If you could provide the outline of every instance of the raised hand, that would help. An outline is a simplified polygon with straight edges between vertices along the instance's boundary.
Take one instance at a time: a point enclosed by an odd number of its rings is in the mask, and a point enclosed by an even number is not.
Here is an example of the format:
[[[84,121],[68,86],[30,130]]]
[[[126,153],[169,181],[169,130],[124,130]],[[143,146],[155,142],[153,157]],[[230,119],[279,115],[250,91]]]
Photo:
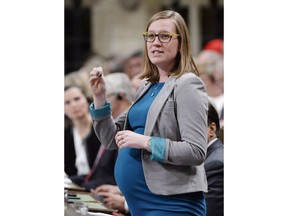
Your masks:
[[[92,93],[94,101],[94,104],[95,108],[99,108],[104,106],[106,99],[106,89],[105,82],[104,78],[103,71],[102,67],[94,67],[90,73],[89,83]]]

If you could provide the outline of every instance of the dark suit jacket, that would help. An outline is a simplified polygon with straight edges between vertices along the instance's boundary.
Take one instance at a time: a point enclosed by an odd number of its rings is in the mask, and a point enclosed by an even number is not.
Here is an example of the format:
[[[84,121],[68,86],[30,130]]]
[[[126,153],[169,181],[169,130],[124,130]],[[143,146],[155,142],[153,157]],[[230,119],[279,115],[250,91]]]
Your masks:
[[[224,190],[224,146],[222,142],[218,139],[213,143],[213,144],[208,147],[207,152],[207,156],[205,162],[205,169],[207,178],[208,186],[208,193],[205,193],[205,196],[207,208],[207,216],[223,216],[224,206],[224,200],[223,196]]]
[[[77,169],[75,165],[76,157],[75,149],[74,144],[73,131],[72,127],[68,127],[65,129],[64,140],[64,167],[65,173],[69,176],[73,175],[77,175]],[[88,162],[91,169],[92,167],[94,162],[101,144],[94,132],[93,128],[91,125],[91,130],[89,134],[86,139],[86,146]]]
[[[114,168],[118,153],[118,150],[105,150],[98,164],[89,181],[90,182],[85,182],[85,176],[82,176],[82,179],[81,177],[76,180],[75,178],[71,177],[70,178],[73,182],[77,184],[86,189],[86,191],[90,191],[91,188],[95,188],[103,184],[107,184],[116,185],[116,182],[114,176]]]
[[[86,189],[86,191],[90,191],[91,188],[94,188],[103,184],[109,184],[116,185],[116,182],[114,178],[114,166],[117,158],[118,150],[105,150],[96,168],[91,177],[89,182],[85,182],[86,175],[77,175],[77,169],[75,165],[76,155],[74,145],[74,140],[73,138],[72,127],[65,129],[65,172],[74,183]],[[91,131],[86,139],[86,147],[88,160],[90,168],[91,169],[95,160],[101,144],[94,132],[92,125],[91,127]]]

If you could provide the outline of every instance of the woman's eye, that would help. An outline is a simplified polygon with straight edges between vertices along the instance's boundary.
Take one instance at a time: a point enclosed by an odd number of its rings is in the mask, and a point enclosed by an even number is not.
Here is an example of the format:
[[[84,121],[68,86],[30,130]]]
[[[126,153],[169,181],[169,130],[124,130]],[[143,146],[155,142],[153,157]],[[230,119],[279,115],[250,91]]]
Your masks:
[[[169,39],[170,37],[170,35],[168,34],[161,34],[161,38],[164,39]]]
[[[76,97],[75,96],[74,101],[79,101],[80,99],[80,97]]]
[[[153,37],[154,39],[154,34],[148,34],[148,38],[152,39]]]

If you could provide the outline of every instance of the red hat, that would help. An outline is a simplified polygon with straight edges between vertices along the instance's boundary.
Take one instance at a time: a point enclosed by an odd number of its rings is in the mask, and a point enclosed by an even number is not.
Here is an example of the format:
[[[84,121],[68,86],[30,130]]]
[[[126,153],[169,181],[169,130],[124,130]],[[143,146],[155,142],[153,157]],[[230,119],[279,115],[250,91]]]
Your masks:
[[[223,40],[221,39],[213,39],[206,43],[203,49],[204,50],[210,50],[215,51],[223,55]]]

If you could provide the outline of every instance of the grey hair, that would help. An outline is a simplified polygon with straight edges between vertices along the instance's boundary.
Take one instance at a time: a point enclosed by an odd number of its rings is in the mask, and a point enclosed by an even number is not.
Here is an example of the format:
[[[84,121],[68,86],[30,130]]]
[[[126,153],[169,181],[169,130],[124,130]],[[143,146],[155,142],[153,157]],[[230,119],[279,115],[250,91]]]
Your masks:
[[[133,102],[135,97],[131,81],[128,76],[128,75],[122,72],[115,72],[113,73],[112,73],[105,75],[105,79],[106,85],[107,95],[112,94],[117,94],[121,93],[124,94],[128,101]]]

